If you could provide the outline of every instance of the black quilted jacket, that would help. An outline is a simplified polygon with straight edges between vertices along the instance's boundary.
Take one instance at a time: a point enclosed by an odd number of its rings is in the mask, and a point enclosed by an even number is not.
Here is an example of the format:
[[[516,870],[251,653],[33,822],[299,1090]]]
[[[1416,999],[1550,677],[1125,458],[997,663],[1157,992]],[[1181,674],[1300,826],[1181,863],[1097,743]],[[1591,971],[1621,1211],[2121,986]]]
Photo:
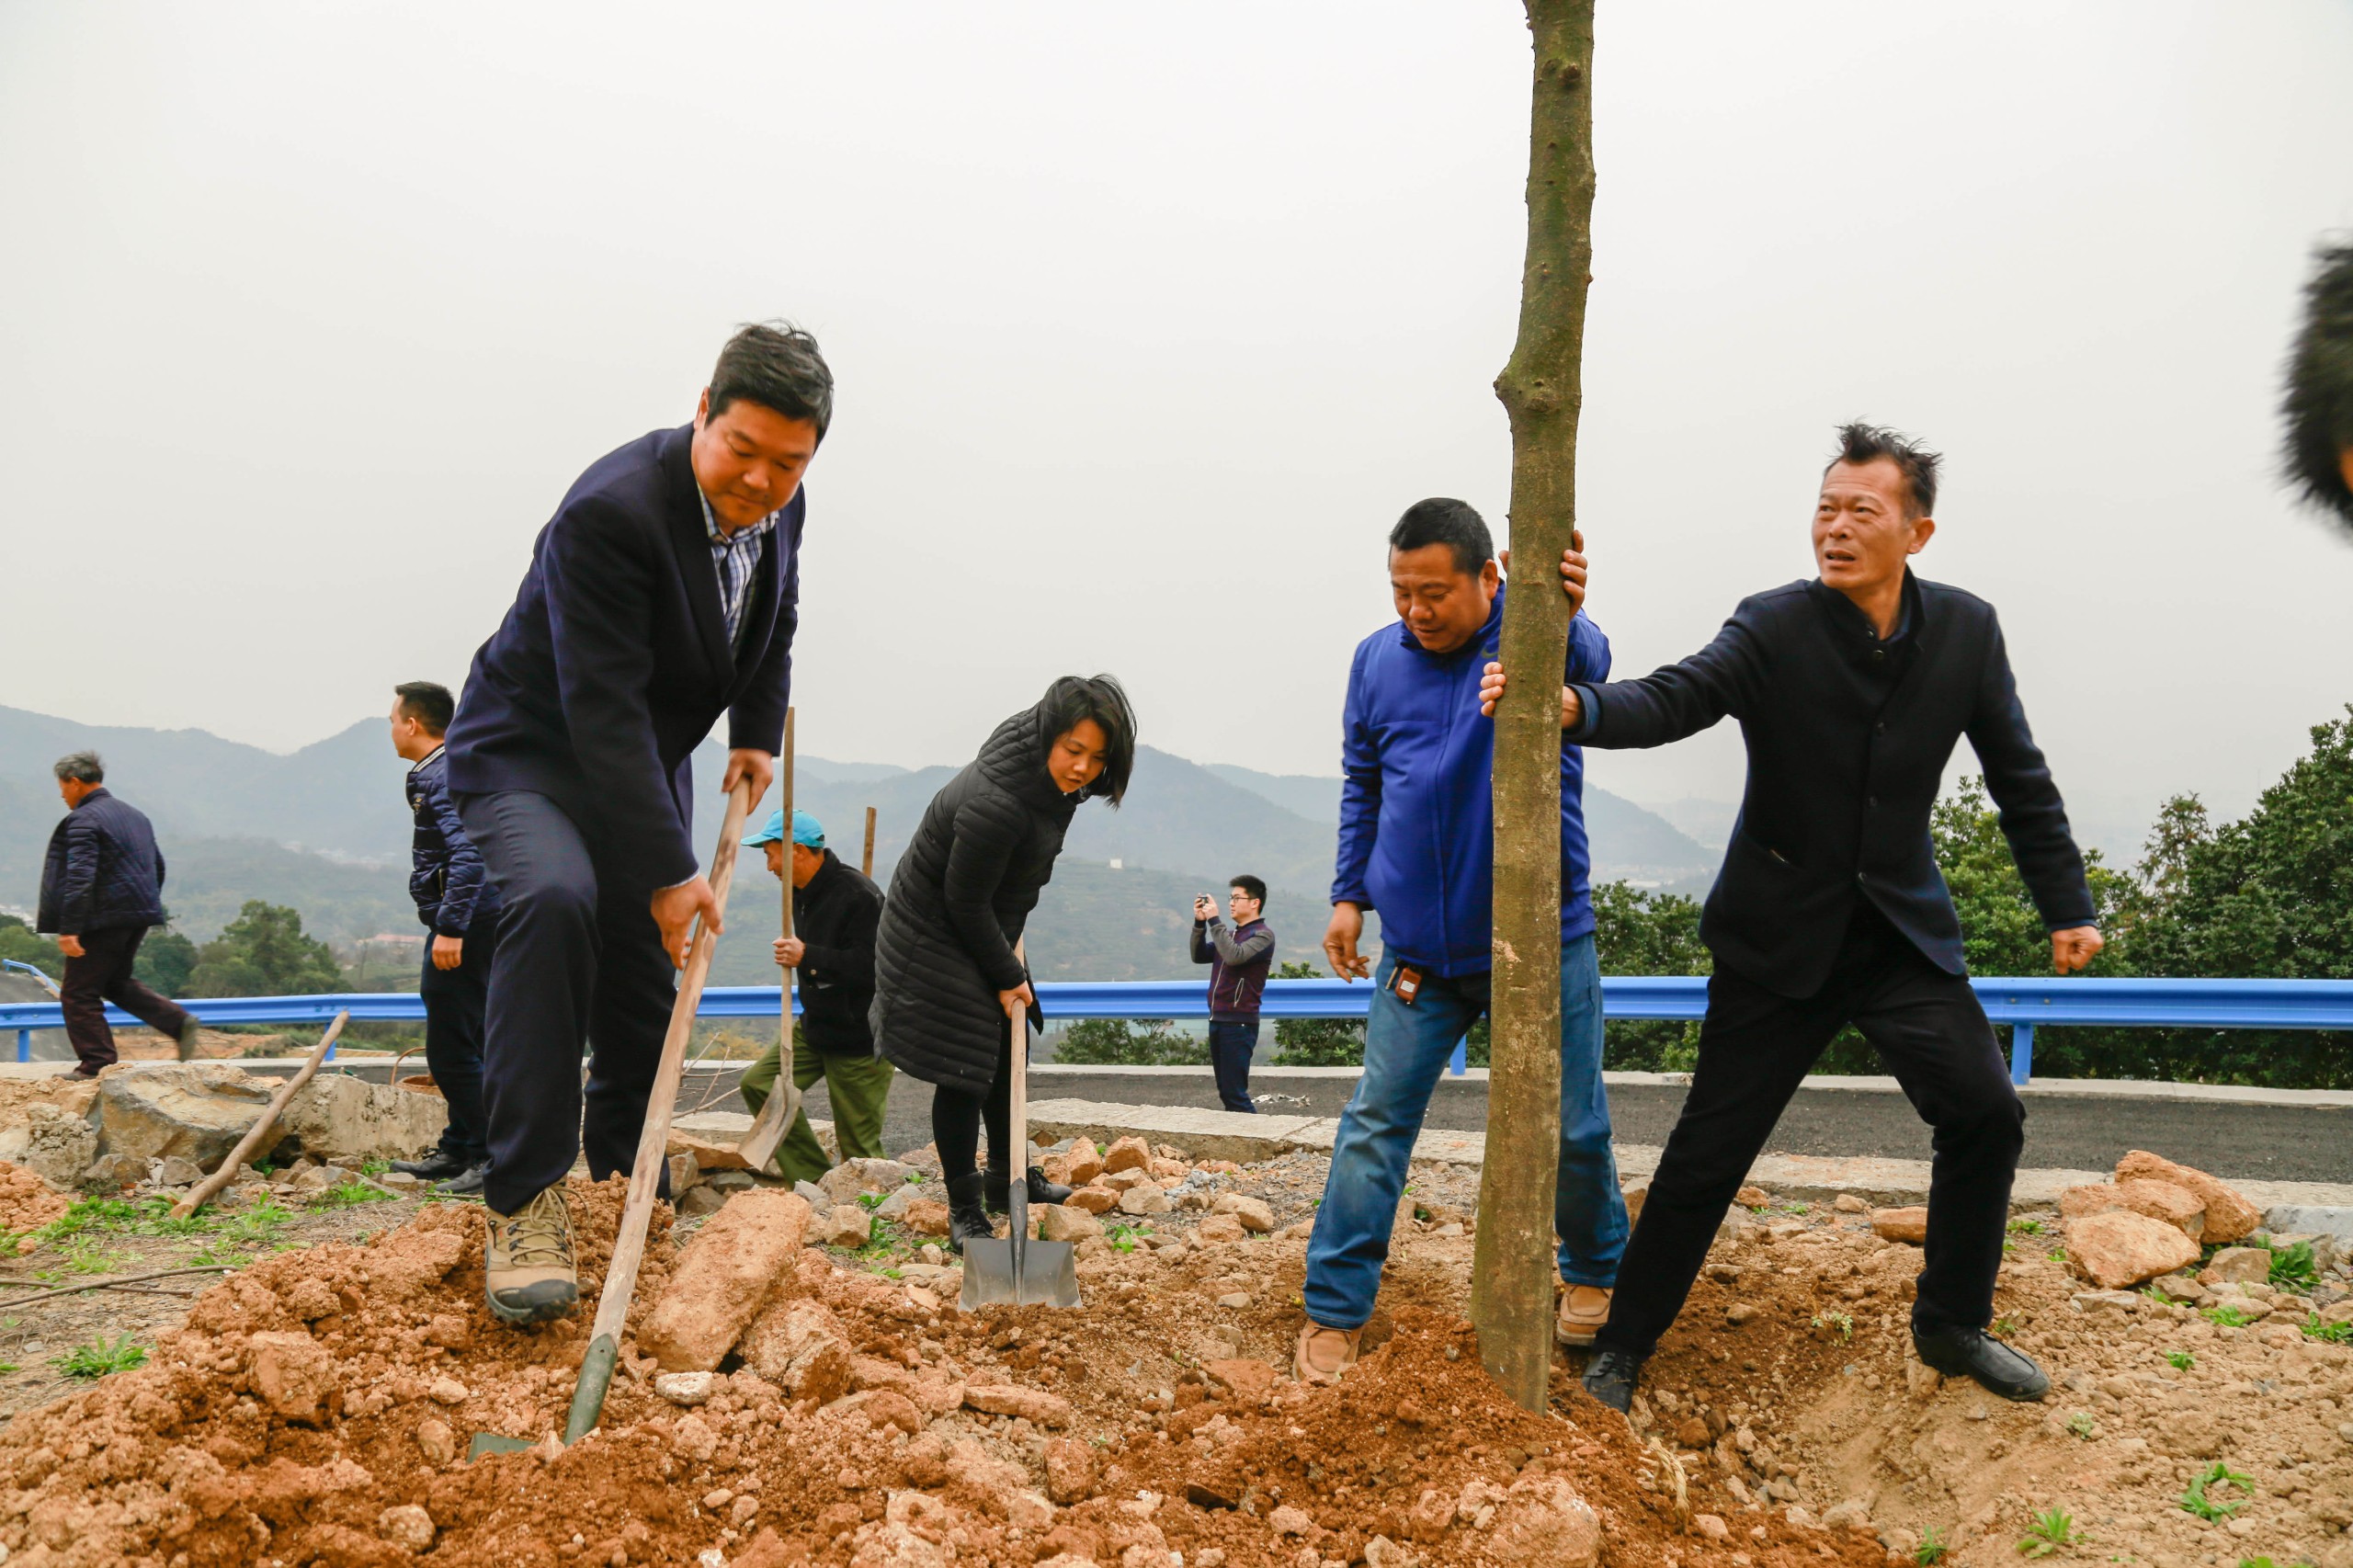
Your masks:
[[[1046,771],[1046,718],[1035,709],[1000,723],[975,759],[936,795],[892,876],[877,937],[875,998],[870,1018],[882,1055],[916,1078],[976,1093],[989,1089],[1007,1026],[996,996],[1027,978],[1013,949],[1050,874],[1080,798],[1063,794]]]

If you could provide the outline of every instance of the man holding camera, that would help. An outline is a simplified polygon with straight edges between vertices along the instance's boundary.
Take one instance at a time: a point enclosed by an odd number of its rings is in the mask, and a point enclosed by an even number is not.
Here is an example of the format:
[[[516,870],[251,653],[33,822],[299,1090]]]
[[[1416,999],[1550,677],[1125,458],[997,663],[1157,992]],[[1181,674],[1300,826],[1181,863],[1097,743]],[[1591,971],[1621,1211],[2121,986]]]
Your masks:
[[[1249,1072],[1259,1037],[1259,1006],[1273,958],[1277,937],[1262,918],[1267,890],[1262,879],[1242,874],[1232,879],[1228,899],[1234,927],[1229,932],[1208,894],[1196,899],[1191,943],[1192,961],[1211,964],[1209,1038],[1214,1075],[1222,1108],[1231,1111],[1256,1113],[1248,1093]]]

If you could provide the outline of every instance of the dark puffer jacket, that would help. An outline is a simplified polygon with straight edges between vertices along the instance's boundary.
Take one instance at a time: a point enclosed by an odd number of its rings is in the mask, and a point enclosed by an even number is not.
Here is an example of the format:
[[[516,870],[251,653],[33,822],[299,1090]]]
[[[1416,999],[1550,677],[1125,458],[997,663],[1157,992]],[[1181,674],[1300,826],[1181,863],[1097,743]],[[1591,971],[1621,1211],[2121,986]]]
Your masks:
[[[892,874],[878,933],[872,1028],[883,1056],[914,1077],[978,1094],[989,1089],[1007,1026],[996,995],[1027,979],[1013,949],[1050,876],[1080,797],[1063,795],[1046,770],[1050,722],[1040,707],[1000,723],[977,757],[936,795]]]
[[[166,873],[165,862],[147,816],[102,788],[91,791],[57,825],[49,843],[37,914],[38,930],[76,936],[105,929],[153,926],[164,923],[161,893]]]

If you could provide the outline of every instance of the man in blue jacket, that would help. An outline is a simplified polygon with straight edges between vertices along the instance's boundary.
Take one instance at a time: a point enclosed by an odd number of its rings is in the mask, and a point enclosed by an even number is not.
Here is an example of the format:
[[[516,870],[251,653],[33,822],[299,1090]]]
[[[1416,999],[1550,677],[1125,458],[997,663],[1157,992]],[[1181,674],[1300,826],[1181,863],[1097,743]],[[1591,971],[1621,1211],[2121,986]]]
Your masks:
[[[47,851],[37,914],[37,928],[55,934],[66,961],[60,999],[68,1036],[80,1062],[73,1076],[91,1079],[118,1058],[104,1006],[110,1002],[177,1042],[180,1060],[192,1059],[198,1027],[195,1017],[134,978],[135,957],[147,929],[165,922],[161,898],[166,866],[147,817],[103,788],[103,764],[94,752],[76,752],[58,761],[53,769],[69,812],[54,828]]]
[[[417,1176],[453,1195],[480,1193],[487,1163],[482,1105],[483,1020],[498,933],[499,894],[487,882],[483,861],[465,833],[447,790],[445,734],[456,706],[451,692],[436,682],[415,681],[396,686],[389,729],[395,754],[413,764],[404,787],[414,821],[409,890],[420,921],[431,933],[419,985],[426,1017],[425,1051],[429,1072],[447,1106],[449,1119],[437,1146],[422,1159],[392,1161],[392,1169]]]
[[[1383,945],[1368,1020],[1364,1075],[1344,1113],[1310,1244],[1295,1371],[1302,1381],[1332,1382],[1354,1361],[1362,1327],[1371,1313],[1412,1151],[1437,1080],[1456,1043],[1489,1008],[1491,975],[1493,722],[1479,711],[1481,673],[1498,644],[1505,596],[1489,531],[1476,511],[1459,500],[1427,499],[1408,509],[1389,537],[1389,563],[1398,619],[1360,642],[1350,669],[1344,724],[1344,780],[1333,912],[1324,947],[1336,974],[1353,980],[1371,969],[1358,951],[1367,909],[1380,912]],[[1556,1335],[1566,1344],[1587,1344],[1606,1318],[1629,1226],[1617,1179],[1601,1071],[1603,1033],[1582,803],[1582,753],[1564,740],[1562,751],[1562,1112],[1555,1211],[1563,1294]],[[1573,610],[1566,679],[1600,680],[1610,667],[1608,640],[1583,613],[1584,558],[1573,549],[1561,563]]]
[[[813,339],[796,329],[749,325],[723,347],[691,426],[649,433],[597,460],[577,480],[540,535],[514,607],[476,656],[448,738],[448,785],[506,906],[485,1019],[484,1107],[488,1142],[486,1301],[501,1320],[524,1324],[564,1315],[577,1301],[574,1243],[561,1183],[581,1152],[595,1180],[631,1167],[690,930],[699,916],[716,926],[717,904],[689,840],[692,751],[724,713],[729,719],[725,790],[746,779],[756,803],[771,779],[788,701],[805,500],[800,483],[830,422],[834,382]],[[596,1044],[584,1092],[579,1060],[589,1039]]]

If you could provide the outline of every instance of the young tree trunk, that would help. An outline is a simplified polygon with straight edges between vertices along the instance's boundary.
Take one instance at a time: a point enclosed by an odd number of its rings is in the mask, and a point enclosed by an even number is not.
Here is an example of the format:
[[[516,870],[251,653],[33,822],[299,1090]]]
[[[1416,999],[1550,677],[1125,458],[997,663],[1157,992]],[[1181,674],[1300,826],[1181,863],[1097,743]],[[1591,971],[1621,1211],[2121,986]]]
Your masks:
[[[1559,588],[1558,562],[1575,528],[1574,475],[1594,182],[1590,85],[1594,0],[1525,0],[1535,51],[1527,241],[1518,344],[1495,386],[1509,417],[1514,451],[1509,531],[1518,579],[1506,599],[1500,657],[1513,676],[1495,717],[1493,1056],[1472,1288],[1472,1311],[1487,1370],[1527,1409],[1544,1409],[1552,1352],[1553,1213],[1560,1119],[1560,877],[1559,692],[1569,627],[1568,603]]]

